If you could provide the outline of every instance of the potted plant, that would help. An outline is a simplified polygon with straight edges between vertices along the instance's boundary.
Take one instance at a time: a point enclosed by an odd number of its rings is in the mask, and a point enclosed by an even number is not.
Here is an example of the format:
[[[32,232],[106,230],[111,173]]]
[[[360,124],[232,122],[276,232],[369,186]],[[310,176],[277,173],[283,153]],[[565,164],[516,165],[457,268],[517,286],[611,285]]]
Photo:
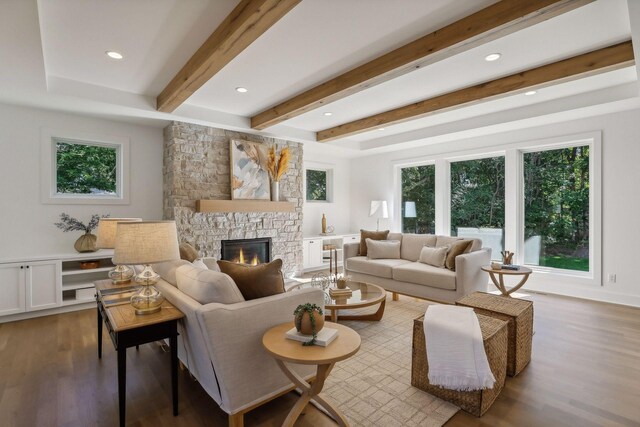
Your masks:
[[[79,238],[78,238],[74,244],[74,248],[80,253],[97,251],[96,243],[97,237],[90,232],[97,227],[100,218],[105,218],[110,216],[106,215],[101,216],[97,214],[93,214],[87,225],[65,213],[62,213],[60,217],[61,221],[53,225],[55,225],[64,232],[75,231],[83,231],[86,233]]]
[[[305,335],[312,335],[312,340],[303,343],[304,346],[314,345],[317,337],[317,333],[324,327],[324,317],[322,308],[315,304],[309,303],[298,305],[294,312],[294,323],[298,332]]]

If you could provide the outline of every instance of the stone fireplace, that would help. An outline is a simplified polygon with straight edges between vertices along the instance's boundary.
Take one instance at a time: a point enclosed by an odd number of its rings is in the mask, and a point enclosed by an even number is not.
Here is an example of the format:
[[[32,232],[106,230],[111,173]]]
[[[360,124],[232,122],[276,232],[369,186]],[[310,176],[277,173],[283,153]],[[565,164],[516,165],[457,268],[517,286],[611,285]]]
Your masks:
[[[192,243],[202,256],[221,258],[222,240],[266,238],[271,238],[270,259],[281,258],[283,262],[283,271],[287,277],[303,270],[302,253],[302,208],[303,200],[302,175],[303,171],[302,144],[295,142],[173,121],[164,131],[164,218],[176,220],[180,242]],[[230,179],[230,142],[233,138],[268,144],[277,143],[279,147],[288,146],[291,154],[289,170],[280,182],[280,199],[293,203],[295,208],[293,212],[220,212],[202,213],[195,210],[196,200],[205,199],[231,200]]]

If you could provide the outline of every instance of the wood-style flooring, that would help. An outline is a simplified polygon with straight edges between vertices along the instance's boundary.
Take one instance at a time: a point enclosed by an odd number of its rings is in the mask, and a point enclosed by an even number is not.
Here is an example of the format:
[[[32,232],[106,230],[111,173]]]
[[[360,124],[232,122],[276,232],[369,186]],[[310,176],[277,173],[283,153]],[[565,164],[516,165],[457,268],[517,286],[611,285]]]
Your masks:
[[[640,426],[640,309],[562,297],[533,294],[535,317],[535,331],[532,362],[517,378],[508,378],[504,389],[490,410],[480,419],[459,411],[446,426]],[[104,334],[103,360],[97,358],[95,309],[0,324],[0,426],[114,426],[118,425],[116,354],[107,334]],[[169,367],[169,356],[155,343],[127,350],[127,426],[227,426],[227,417],[185,370],[179,376],[179,394],[180,416],[171,416]],[[290,393],[245,415],[245,426],[280,426],[298,396]],[[296,426],[331,426],[335,424],[317,409],[309,407]]]

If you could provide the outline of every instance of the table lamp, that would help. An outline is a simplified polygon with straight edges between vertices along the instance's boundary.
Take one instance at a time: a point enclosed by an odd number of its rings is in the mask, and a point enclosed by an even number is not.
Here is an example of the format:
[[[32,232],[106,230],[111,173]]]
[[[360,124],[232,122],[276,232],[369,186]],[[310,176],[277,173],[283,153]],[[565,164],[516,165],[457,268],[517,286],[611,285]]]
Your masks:
[[[404,210],[404,217],[407,218],[417,218],[416,207],[415,201],[405,201]],[[417,219],[415,222],[415,231],[417,234]]]
[[[380,218],[385,218],[383,219],[389,218],[387,200],[372,200],[370,203],[370,210],[369,215],[370,217],[375,216],[377,217],[377,231],[379,231],[379,222]]]
[[[143,220],[140,218],[100,218],[97,229],[97,236],[96,247],[102,249],[114,249],[115,247],[116,227],[118,222],[139,222]],[[135,271],[130,267],[126,265],[120,265],[116,264],[115,267],[108,272],[108,276],[115,285],[130,283]]]
[[[154,286],[160,277],[152,268],[150,264],[172,260],[180,258],[175,221],[144,221],[140,222],[118,222],[117,227],[114,256],[113,261],[117,264],[141,264],[145,267],[142,272],[135,276],[134,281],[142,286],[139,292],[131,296],[131,304],[135,309],[135,314],[151,314],[159,311],[164,298],[160,292]]]

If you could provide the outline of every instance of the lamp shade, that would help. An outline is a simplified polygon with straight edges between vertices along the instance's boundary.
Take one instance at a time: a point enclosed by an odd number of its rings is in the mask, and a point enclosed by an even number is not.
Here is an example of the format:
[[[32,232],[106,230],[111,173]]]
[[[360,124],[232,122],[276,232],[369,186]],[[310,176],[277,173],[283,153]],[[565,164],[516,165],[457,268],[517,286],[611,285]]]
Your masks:
[[[96,247],[102,249],[112,249],[115,247],[116,227],[118,222],[139,222],[143,220],[140,218],[100,218],[97,229],[97,236]]]
[[[404,213],[404,217],[407,218],[414,218],[417,216],[416,213],[416,205],[414,201],[406,201],[405,204]]]
[[[379,218],[389,218],[387,200],[372,200],[370,204],[370,209],[369,216],[375,216]]]
[[[175,221],[143,221],[141,222],[121,222],[117,223],[117,227],[114,256],[112,261],[116,264],[148,264],[167,261],[180,258],[177,236],[177,230]]]

